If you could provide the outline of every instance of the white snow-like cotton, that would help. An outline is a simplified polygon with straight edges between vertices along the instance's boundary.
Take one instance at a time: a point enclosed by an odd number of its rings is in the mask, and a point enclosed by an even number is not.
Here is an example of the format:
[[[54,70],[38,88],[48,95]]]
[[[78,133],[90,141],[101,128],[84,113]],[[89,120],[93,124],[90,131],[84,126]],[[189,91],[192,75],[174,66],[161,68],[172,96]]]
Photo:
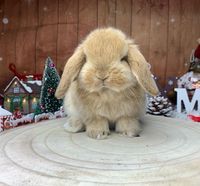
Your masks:
[[[29,93],[32,93],[34,91],[30,88],[32,87],[27,86],[26,84],[21,81],[20,80],[21,83],[24,87]]]
[[[2,108],[2,106],[0,106],[0,116],[8,116],[12,115],[12,113]]]
[[[38,80],[31,80],[26,82],[29,82],[27,83],[34,84],[38,84],[36,85],[40,86],[42,85],[42,81]]]

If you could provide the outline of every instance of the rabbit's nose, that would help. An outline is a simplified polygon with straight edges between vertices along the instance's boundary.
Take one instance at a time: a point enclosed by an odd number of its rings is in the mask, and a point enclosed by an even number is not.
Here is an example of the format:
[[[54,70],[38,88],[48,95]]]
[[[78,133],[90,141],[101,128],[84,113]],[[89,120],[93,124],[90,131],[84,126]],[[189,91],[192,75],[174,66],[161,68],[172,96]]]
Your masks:
[[[104,81],[109,78],[109,76],[101,77],[96,75],[97,79],[102,80],[100,81]]]

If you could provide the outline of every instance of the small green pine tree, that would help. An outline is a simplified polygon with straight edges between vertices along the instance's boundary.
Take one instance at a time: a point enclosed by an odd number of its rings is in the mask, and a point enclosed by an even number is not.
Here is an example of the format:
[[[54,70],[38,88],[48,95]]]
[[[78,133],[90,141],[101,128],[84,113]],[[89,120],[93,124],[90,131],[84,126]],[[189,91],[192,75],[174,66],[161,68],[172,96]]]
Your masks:
[[[60,80],[60,78],[54,64],[51,59],[52,58],[48,57],[45,64],[45,68],[43,73],[42,86],[40,95],[40,99],[37,107],[35,111],[35,115],[38,114],[51,112],[52,113],[59,110],[62,105],[63,100],[59,100],[54,96],[55,92]]]

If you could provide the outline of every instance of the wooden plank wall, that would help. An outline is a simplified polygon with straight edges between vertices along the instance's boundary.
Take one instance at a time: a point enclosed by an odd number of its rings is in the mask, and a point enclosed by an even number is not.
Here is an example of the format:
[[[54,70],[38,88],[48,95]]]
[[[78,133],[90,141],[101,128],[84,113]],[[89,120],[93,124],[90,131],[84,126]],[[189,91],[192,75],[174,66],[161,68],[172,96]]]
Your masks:
[[[103,0],[0,0],[0,93],[2,93],[4,88],[14,75],[8,70],[9,63],[15,63],[19,72],[27,74],[36,73],[42,73],[46,57],[50,56],[55,63],[59,72],[61,72],[66,61],[72,53],[77,44],[92,30],[98,27],[112,26],[120,29],[133,38],[140,47],[142,52],[152,67],[153,73],[158,76],[162,85],[165,85],[167,78],[173,76],[179,76],[187,70],[187,64],[192,49],[197,47],[196,39],[200,37],[200,0]],[[4,18],[8,18],[8,24],[3,23]]]

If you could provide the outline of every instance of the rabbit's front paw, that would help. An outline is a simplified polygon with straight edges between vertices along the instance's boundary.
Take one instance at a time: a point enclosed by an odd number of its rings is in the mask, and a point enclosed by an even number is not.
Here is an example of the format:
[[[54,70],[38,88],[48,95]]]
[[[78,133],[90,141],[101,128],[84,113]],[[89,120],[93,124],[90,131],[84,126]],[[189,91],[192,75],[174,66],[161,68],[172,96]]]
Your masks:
[[[64,124],[64,127],[67,132],[73,132],[73,133],[82,131],[83,129],[84,131],[84,126],[82,122],[78,119],[72,118],[68,118],[67,122]]]
[[[96,139],[103,139],[107,138],[107,137],[110,133],[109,129],[108,122],[103,120],[101,121],[100,122],[99,120],[95,122],[94,120],[92,124],[91,122],[90,124],[86,126],[86,132],[89,137]]]
[[[117,132],[125,136],[132,137],[138,137],[140,132],[141,132],[140,124],[137,119],[132,118],[128,118],[124,117],[126,118],[120,118],[116,123],[116,130],[115,128],[116,132]]]
[[[109,131],[99,130],[93,129],[90,129],[86,130],[87,135],[92,138],[97,139],[103,139],[107,138],[108,134],[109,136]]]

